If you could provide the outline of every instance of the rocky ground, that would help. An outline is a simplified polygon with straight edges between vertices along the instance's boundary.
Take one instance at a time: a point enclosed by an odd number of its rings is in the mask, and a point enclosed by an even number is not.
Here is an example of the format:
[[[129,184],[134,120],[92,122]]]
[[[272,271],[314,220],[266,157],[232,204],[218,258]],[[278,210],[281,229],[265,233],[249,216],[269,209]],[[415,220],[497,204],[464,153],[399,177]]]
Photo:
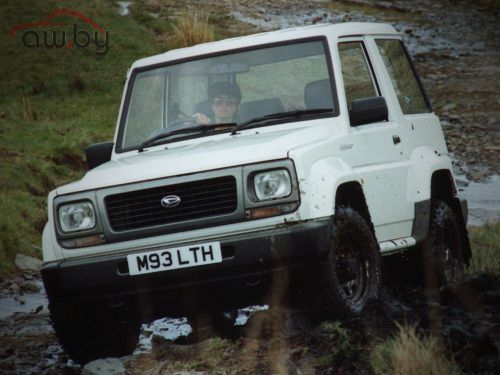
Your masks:
[[[135,354],[127,357],[95,361],[82,368],[70,361],[59,345],[51,327],[39,274],[33,271],[25,271],[0,282],[0,342],[0,373],[5,374],[125,374],[321,374],[370,373],[369,357],[373,346],[397,332],[396,323],[416,325],[421,332],[437,335],[446,354],[466,373],[495,373],[500,365],[500,284],[497,278],[485,274],[470,276],[461,282],[442,289],[437,296],[432,297],[422,289],[400,284],[389,283],[383,288],[380,299],[368,306],[361,317],[334,321],[312,319],[307,311],[281,304],[271,305],[269,309],[254,313],[245,325],[239,327],[233,340],[211,338],[196,344],[180,345],[161,332],[149,333],[150,348],[137,350]],[[179,328],[172,325],[165,330]]]

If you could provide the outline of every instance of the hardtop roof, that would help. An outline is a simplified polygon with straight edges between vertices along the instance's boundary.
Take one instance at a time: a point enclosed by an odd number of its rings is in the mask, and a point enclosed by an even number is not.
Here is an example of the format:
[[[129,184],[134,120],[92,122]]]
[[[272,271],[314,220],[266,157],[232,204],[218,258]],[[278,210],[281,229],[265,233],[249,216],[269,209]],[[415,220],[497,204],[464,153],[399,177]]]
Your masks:
[[[190,47],[171,50],[161,54],[148,57],[138,60],[132,65],[132,69],[164,63],[170,61],[230,50],[239,48],[255,46],[271,43],[277,43],[289,40],[320,36],[327,36],[330,38],[336,38],[360,35],[400,35],[391,25],[382,23],[348,22],[347,23],[329,24],[318,24],[307,26],[297,27],[279,30],[226,39],[218,41],[200,44]]]

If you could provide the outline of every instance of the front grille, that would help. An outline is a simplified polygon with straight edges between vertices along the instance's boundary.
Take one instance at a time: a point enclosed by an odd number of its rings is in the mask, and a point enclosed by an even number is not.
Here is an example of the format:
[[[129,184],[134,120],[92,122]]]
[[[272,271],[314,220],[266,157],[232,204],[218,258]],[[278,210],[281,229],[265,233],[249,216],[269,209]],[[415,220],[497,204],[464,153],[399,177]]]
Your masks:
[[[124,231],[204,218],[233,213],[237,207],[237,193],[235,176],[225,176],[216,178],[183,183],[111,195],[107,196],[104,200],[110,225],[114,231]],[[169,195],[175,195],[181,197],[181,202],[178,206],[166,208],[161,205],[161,199]]]

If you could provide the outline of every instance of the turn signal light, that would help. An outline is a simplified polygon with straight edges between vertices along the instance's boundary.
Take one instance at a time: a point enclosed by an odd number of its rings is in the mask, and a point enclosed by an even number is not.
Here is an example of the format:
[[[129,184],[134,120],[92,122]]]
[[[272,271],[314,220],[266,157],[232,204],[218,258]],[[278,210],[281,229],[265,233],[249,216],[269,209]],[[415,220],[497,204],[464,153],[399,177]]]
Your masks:
[[[62,241],[62,245],[67,248],[77,248],[97,245],[105,242],[104,236],[101,234],[98,234],[94,235],[73,239],[70,239]]]
[[[252,219],[259,219],[278,215],[282,212],[281,211],[279,207],[266,207],[262,208],[258,208],[249,210],[249,218]]]

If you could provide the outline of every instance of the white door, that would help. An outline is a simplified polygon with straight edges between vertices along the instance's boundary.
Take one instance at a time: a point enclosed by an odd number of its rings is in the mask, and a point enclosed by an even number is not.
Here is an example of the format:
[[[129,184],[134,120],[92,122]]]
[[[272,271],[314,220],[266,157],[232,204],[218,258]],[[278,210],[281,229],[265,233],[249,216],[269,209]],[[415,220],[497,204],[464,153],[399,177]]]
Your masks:
[[[365,38],[348,38],[340,40],[338,47],[346,99],[349,111],[354,99],[378,96],[384,96],[389,107],[389,121],[385,121],[357,126],[350,126],[350,136],[353,147],[348,153],[344,154],[349,163],[362,179],[364,192],[377,238],[379,242],[410,236],[414,211],[414,204],[407,199],[407,189],[409,164],[407,150],[404,144],[403,129],[400,117],[393,111],[394,101],[391,97],[392,92],[388,89],[387,82],[383,83],[378,77],[379,71],[373,69],[369,47]]]

